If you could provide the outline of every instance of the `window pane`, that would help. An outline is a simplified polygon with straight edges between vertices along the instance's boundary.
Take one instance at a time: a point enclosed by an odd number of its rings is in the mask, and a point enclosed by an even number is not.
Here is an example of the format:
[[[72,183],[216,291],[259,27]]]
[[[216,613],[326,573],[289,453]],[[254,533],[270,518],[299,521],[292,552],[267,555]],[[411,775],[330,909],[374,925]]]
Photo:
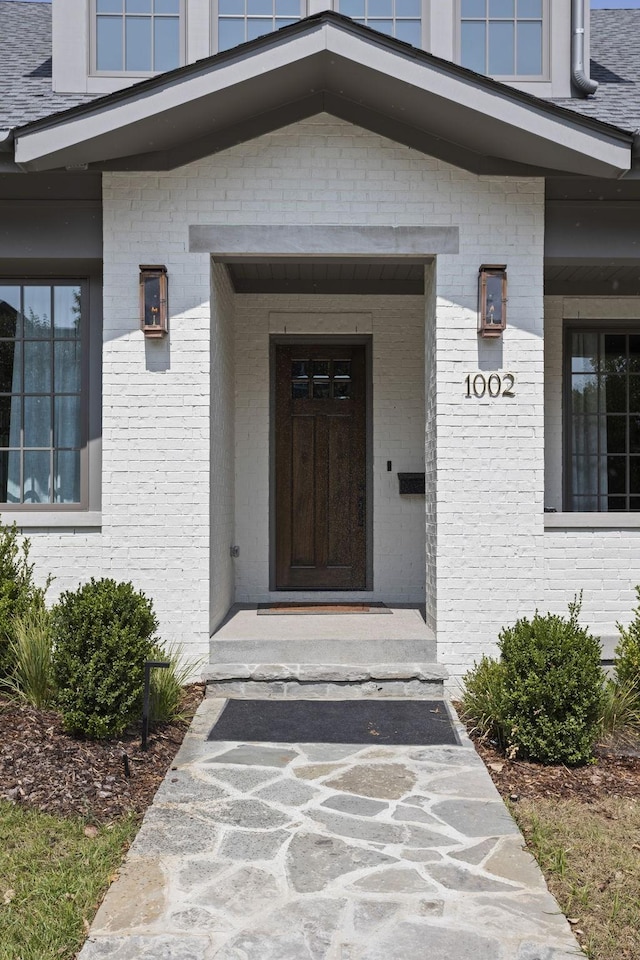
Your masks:
[[[573,452],[577,455],[596,456],[602,448],[606,453],[606,435],[604,435],[604,418],[596,416],[587,416],[585,417],[574,417],[572,425],[572,440]],[[600,435],[601,430],[603,435]]]
[[[631,454],[640,454],[640,416],[633,416],[629,418],[629,449]]]
[[[24,337],[47,338],[51,335],[51,288],[47,286],[35,286],[31,287],[25,286],[23,297],[24,325]]]
[[[17,503],[21,501],[20,462],[20,451],[6,451],[0,453],[0,501],[6,503]]]
[[[609,495],[616,494],[624,494],[626,491],[626,458],[621,456],[609,456],[607,459],[607,491]]]
[[[640,494],[640,457],[630,457],[630,475],[629,488],[631,494]]]
[[[16,447],[20,446],[21,423],[21,401],[20,397],[13,397],[5,396],[0,398],[0,447]]]
[[[125,69],[129,71],[151,71],[151,29],[152,19],[148,17],[126,17],[126,46]]]
[[[80,447],[80,396],[60,396],[55,398],[54,405],[54,433],[53,446],[60,448],[75,448]]]
[[[608,375],[601,378],[601,403],[607,413],[622,413],[627,411],[627,382],[625,376],[612,375]]]
[[[598,378],[594,375],[574,375],[572,378],[572,410],[574,414],[594,413],[598,412]]]
[[[587,373],[598,369],[598,334],[594,333],[573,333],[571,339],[572,359],[571,368],[572,372],[579,373]]]
[[[338,9],[340,13],[350,17],[365,17],[365,0],[340,0]]]
[[[514,18],[515,14],[515,0],[489,0],[489,16],[499,18]]]
[[[154,18],[154,70],[163,71],[174,69],[180,65],[180,36],[179,19],[171,17]]]
[[[400,17],[421,18],[422,13],[421,6],[421,0],[396,0],[396,17]]]
[[[627,453],[627,418],[624,416],[610,416],[606,418],[606,445],[605,449],[607,453]]]
[[[24,391],[28,393],[43,393],[51,390],[51,341],[26,341],[24,345]]]
[[[542,19],[543,12],[542,7],[542,0],[518,0],[517,7],[517,13],[518,17],[527,18],[534,18]]]
[[[245,40],[245,21],[241,19],[224,19],[219,21],[218,30],[218,45],[219,51],[230,49],[244,42]]]
[[[595,457],[586,457],[578,456],[573,458],[572,469],[573,492],[577,496],[596,496],[598,492],[598,459]],[[590,509],[598,509],[595,506]]]
[[[247,39],[252,40],[269,33],[273,31],[273,20],[270,18],[260,18],[258,19],[251,19],[247,21]]]
[[[640,413],[640,375],[631,375],[629,378],[629,413]]]
[[[367,15],[369,18],[374,17],[382,17],[387,18],[393,16],[393,7],[392,0],[369,0]]]
[[[520,22],[517,26],[517,74],[524,76],[539,76],[543,73],[542,58],[542,22]]]
[[[98,13],[121,13],[123,10],[123,0],[96,0],[96,8]]]
[[[55,485],[54,492],[54,503],[80,503],[80,451],[55,451],[54,456]]]
[[[247,0],[247,14],[252,15],[273,16],[273,0]]]
[[[422,47],[422,36],[421,21],[417,20],[402,20],[396,22],[396,38],[417,47]]]
[[[629,369],[632,371],[636,371],[640,372],[640,336],[636,335],[630,335],[628,339],[629,345]]]
[[[49,451],[26,451],[24,455],[24,468],[23,499],[25,503],[45,503],[50,502],[50,464],[51,456]]]
[[[152,11],[152,5],[151,0],[125,0],[125,9],[127,13],[150,14]]]
[[[282,28],[290,25],[299,21],[297,19],[285,18],[276,18],[274,25],[275,30],[278,30]]]
[[[484,22],[462,22],[461,27],[461,65],[479,73],[486,73],[485,48],[485,35],[486,26]]]
[[[245,5],[244,0],[219,0],[218,9],[220,15],[230,15],[243,16],[245,11]]]
[[[179,15],[180,11],[180,4],[179,0],[154,0],[154,12],[157,14]]]
[[[96,55],[96,66],[99,71],[121,71],[123,67],[122,28],[122,19],[118,17],[105,17],[97,16]]]
[[[393,20],[371,19],[367,19],[367,25],[373,29],[388,36],[393,36]]]
[[[512,22],[490,21],[489,26],[489,64],[488,71],[491,76],[509,76],[515,73],[514,57],[514,26]]]
[[[21,391],[22,386],[21,343],[12,341],[0,341],[0,392],[4,392],[8,393]]]
[[[80,336],[81,292],[79,286],[55,286],[54,291],[54,336],[64,338]]]
[[[0,337],[13,337],[20,334],[20,320],[21,316],[20,311],[20,286],[4,286],[0,285]]]
[[[81,355],[80,344],[72,341],[61,341],[54,344],[54,374],[55,392],[60,393],[76,393],[80,392],[81,376]]]
[[[462,17],[468,17],[475,18],[479,17],[484,18],[486,15],[486,0],[462,0],[461,9]]]
[[[626,336],[617,334],[605,334],[602,339],[603,341],[603,368],[606,372],[613,373],[621,372],[627,370],[626,353]]]
[[[29,397],[24,397],[24,447],[51,447],[51,397]]]
[[[280,17],[285,17],[300,18],[301,12],[301,7],[300,0],[275,0],[275,14]]]

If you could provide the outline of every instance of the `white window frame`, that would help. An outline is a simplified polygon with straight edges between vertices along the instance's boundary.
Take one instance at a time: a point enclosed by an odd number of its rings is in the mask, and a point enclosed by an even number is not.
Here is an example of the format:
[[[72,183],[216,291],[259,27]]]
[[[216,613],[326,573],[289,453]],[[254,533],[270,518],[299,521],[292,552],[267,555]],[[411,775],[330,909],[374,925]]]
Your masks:
[[[219,35],[218,31],[219,19],[219,7],[218,0],[210,0],[211,18],[211,47],[212,53],[223,52],[219,50]],[[300,0],[300,20],[309,15],[309,5],[308,0]],[[242,19],[263,19],[259,16],[245,17]],[[278,31],[269,31],[265,36]],[[225,50],[230,49],[234,48],[225,48]]]
[[[428,31],[430,12],[430,5],[429,0],[421,0],[421,11],[420,15],[421,25],[421,36],[420,47],[414,48],[428,51],[429,29]],[[340,12],[339,7],[339,0],[333,0],[333,8],[336,12]],[[395,23],[396,19],[394,14],[391,18]],[[417,19],[415,18],[400,18],[401,20],[408,19]],[[370,26],[365,20],[363,25]],[[381,33],[382,36],[390,36],[387,34]],[[363,22],[358,20],[354,20],[354,22]],[[376,18],[379,19],[389,19],[387,18]],[[372,30],[376,27],[370,27]],[[398,42],[405,42],[401,40]]]
[[[119,71],[109,70],[98,70],[97,65],[97,0],[90,0],[90,76],[101,77],[137,77],[144,78],[158,75],[161,71],[133,71],[124,69]],[[179,34],[179,66],[183,66],[187,62],[186,53],[186,45],[187,31],[186,27],[187,7],[187,0],[179,0],[179,19],[180,23]]]
[[[542,0],[542,74],[485,74],[503,82],[517,83],[550,82],[551,46],[551,7],[550,0]],[[462,66],[461,36],[462,32],[462,0],[455,0],[455,40],[456,62]],[[491,18],[487,15],[483,21],[487,24]],[[483,22],[478,17],[478,22]],[[514,18],[515,23],[518,18]]]

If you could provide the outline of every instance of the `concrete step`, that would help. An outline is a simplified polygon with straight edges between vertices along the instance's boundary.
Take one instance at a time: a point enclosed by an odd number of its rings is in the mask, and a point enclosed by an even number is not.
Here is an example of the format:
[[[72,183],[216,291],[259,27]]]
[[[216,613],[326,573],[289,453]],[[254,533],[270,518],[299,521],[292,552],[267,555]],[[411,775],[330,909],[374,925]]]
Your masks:
[[[279,639],[266,638],[254,639],[245,638],[223,639],[214,635],[210,644],[210,660],[211,664],[234,663],[287,663],[300,664],[409,663],[436,662],[435,642],[429,635],[423,635],[415,638],[385,639],[381,637],[356,639],[313,639],[302,637]]]
[[[444,683],[448,675],[446,670],[437,663],[424,662],[378,663],[326,663],[322,664],[296,663],[229,663],[214,663],[203,671],[208,696],[215,697],[333,699],[361,698],[366,697],[419,698],[436,699],[444,696]]]

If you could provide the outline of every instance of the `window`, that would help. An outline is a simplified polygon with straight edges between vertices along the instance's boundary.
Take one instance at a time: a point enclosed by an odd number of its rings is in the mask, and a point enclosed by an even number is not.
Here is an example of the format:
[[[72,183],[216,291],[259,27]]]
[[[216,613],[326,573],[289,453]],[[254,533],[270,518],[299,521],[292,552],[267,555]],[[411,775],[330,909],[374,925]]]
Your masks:
[[[568,508],[577,511],[640,511],[640,333],[621,330],[603,331],[585,328],[568,330],[567,368],[565,372],[568,397],[565,424],[568,457],[566,473]]]
[[[96,8],[95,63],[96,71],[115,72],[149,73],[169,70],[179,66],[181,61],[180,14],[180,0],[95,0]]]
[[[461,19],[460,32],[460,61],[462,65],[479,73],[495,77],[541,77],[544,72],[544,45],[543,41],[544,11],[544,0],[460,0]]]
[[[336,0],[336,10],[341,13],[378,31],[418,47],[422,48],[422,0]]]
[[[13,505],[40,504],[80,504],[82,497],[81,471],[86,441],[86,381],[84,357],[87,339],[83,305],[86,295],[83,284],[71,281],[14,283],[0,280],[0,503]]]
[[[218,51],[227,50],[247,41],[252,40],[298,21],[306,12],[306,6],[303,14],[303,0],[218,0]]]

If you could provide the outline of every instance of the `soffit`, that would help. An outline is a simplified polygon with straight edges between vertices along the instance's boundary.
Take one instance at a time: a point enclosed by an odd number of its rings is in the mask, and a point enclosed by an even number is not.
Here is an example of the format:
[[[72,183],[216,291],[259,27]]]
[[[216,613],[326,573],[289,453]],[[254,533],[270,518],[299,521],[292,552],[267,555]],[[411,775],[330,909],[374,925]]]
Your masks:
[[[150,170],[170,169],[324,111],[476,173],[541,176],[555,172],[607,178],[621,176],[631,165],[631,135],[612,127],[588,120],[484,78],[367,29],[335,14],[325,13],[235,49],[15,131],[15,161],[25,170],[43,170],[85,166],[89,169]]]

